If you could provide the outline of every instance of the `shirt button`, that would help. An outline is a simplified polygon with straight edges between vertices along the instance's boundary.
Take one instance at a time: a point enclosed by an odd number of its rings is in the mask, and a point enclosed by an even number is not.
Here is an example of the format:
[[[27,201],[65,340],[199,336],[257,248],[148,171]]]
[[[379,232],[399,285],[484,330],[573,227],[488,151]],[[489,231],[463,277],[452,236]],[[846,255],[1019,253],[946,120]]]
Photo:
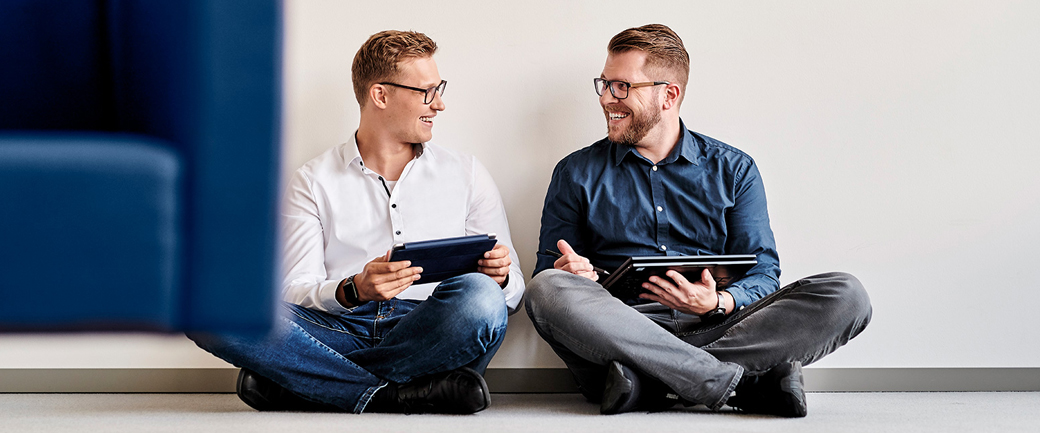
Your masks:
[[[652,168],[653,171],[658,171],[658,166],[654,165]]]
[[[661,245],[660,248],[661,251],[666,251],[667,249],[668,248],[664,245]]]
[[[395,235],[401,235],[401,233],[403,232],[399,231],[394,232],[397,234]]]
[[[391,206],[392,208],[396,208],[397,206],[396,204],[392,204]]]
[[[657,206],[656,210],[659,212],[663,211],[663,207],[659,206]]]

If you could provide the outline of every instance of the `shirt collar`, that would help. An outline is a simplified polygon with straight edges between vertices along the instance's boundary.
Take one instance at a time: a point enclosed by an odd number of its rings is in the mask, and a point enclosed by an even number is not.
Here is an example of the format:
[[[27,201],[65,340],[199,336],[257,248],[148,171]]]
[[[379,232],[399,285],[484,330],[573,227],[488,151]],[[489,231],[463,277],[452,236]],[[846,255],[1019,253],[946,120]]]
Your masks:
[[[659,163],[662,165],[674,162],[681,157],[687,161],[699,166],[697,155],[698,148],[695,136],[686,127],[683,121],[680,118],[680,136],[677,144],[666,158]],[[616,166],[620,164],[628,154],[633,153],[638,155],[636,149],[632,146],[618,144],[612,142],[614,149],[614,161]]]
[[[365,167],[357,146],[356,137],[357,131],[350,135],[350,140],[342,145],[343,151],[343,160],[350,166],[356,166],[360,168],[365,172],[371,171]],[[414,159],[418,160],[419,158],[426,156],[431,159],[435,159],[433,148],[426,143],[420,143],[421,147]]]

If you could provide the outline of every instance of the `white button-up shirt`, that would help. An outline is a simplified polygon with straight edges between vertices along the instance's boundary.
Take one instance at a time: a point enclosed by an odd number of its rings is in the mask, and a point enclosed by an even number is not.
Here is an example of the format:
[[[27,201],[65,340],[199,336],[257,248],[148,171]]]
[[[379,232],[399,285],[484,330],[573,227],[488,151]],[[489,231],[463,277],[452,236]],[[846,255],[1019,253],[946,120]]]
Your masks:
[[[383,255],[397,243],[488,233],[496,233],[498,242],[509,247],[512,262],[507,286],[503,289],[510,312],[516,312],[525,287],[517,255],[512,244],[506,215],[498,189],[488,171],[475,157],[432,144],[423,143],[422,152],[407,164],[391,191],[378,173],[366,168],[352,136],[351,141],[328,150],[299,168],[291,178],[284,198],[283,213],[284,268],[283,297],[286,302],[339,315],[349,311],[336,300],[336,289],[341,280],[362,271],[365,264]],[[424,300],[432,293],[437,283],[413,284],[396,297],[403,299]]]

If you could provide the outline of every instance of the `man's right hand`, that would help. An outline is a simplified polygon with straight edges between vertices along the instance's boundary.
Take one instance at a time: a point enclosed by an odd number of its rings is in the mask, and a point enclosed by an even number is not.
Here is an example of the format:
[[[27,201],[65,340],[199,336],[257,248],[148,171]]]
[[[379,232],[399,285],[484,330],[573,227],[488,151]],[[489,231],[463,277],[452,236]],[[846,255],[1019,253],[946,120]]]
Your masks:
[[[600,278],[590,261],[586,258],[577,254],[569,244],[561,238],[556,245],[563,256],[554,262],[554,268],[587,278],[595,282]]]
[[[366,264],[361,272],[355,276],[353,281],[358,291],[359,301],[385,301],[391,299],[412,285],[414,281],[418,280],[422,271],[422,267],[411,267],[411,261],[388,262],[390,251],[386,255],[375,259]]]

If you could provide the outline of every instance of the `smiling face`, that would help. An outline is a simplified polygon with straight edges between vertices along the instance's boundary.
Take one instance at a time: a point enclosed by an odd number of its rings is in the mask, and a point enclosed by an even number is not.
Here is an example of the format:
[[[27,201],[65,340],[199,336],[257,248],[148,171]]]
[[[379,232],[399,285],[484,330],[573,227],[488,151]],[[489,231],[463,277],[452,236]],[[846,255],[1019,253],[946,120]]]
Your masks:
[[[627,99],[617,99],[607,90],[600,96],[599,101],[606,117],[608,138],[617,143],[636,146],[660,123],[662,110],[661,90],[659,86],[629,88]],[[619,53],[612,53],[608,55],[601,79],[625,81],[631,83],[653,81],[659,77],[648,77],[644,70],[647,54],[639,50],[631,50]]]
[[[447,107],[438,93],[430,104],[423,104],[424,94],[417,91],[389,86],[384,86],[387,92],[386,126],[396,140],[405,143],[423,143],[431,140],[434,117]],[[399,72],[392,82],[397,84],[424,89],[437,86],[441,80],[436,64],[431,56],[406,59],[398,64]]]

